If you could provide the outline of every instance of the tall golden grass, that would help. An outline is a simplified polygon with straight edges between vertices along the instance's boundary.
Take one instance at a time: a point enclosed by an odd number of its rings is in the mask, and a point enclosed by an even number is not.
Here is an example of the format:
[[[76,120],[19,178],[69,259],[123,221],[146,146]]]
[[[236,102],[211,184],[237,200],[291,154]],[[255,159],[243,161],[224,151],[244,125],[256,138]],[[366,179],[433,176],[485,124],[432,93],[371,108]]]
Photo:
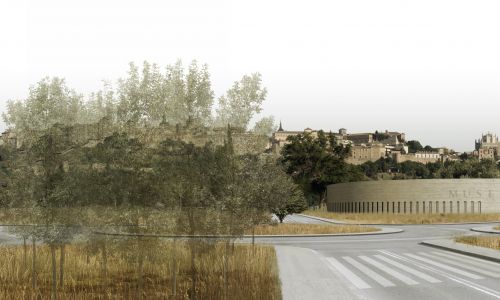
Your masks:
[[[265,225],[260,225],[255,227],[254,235],[282,235],[305,234],[333,234],[350,233],[371,232],[378,231],[379,229],[371,227],[355,225],[336,225],[306,224],[299,224],[281,223],[283,224]],[[252,234],[252,231],[247,231],[246,234]]]
[[[500,221],[500,213],[476,214],[398,214],[370,213],[340,213],[328,212],[324,210],[307,210],[303,214],[319,217],[344,221],[351,223],[368,224],[425,224],[448,223],[471,222],[491,222]]]
[[[455,241],[461,243],[477,246],[482,247],[492,248],[493,249],[500,250],[500,237],[496,236],[461,236],[455,238]]]
[[[218,243],[196,243],[195,274],[191,265],[191,249],[188,243],[184,241],[173,242],[144,239],[139,243],[134,241],[124,242],[108,242],[105,257],[100,249],[83,243],[65,246],[64,285],[57,285],[57,299],[188,299],[193,277],[196,281],[196,299],[224,299],[225,295],[230,299],[281,299],[280,285],[274,248],[267,246]],[[37,287],[33,290],[31,280],[32,249],[28,246],[25,260],[23,246],[0,246],[0,299],[49,299],[51,292],[51,253],[48,246],[36,246],[36,268]],[[60,265],[58,265],[58,282]],[[57,263],[60,258],[58,251]]]

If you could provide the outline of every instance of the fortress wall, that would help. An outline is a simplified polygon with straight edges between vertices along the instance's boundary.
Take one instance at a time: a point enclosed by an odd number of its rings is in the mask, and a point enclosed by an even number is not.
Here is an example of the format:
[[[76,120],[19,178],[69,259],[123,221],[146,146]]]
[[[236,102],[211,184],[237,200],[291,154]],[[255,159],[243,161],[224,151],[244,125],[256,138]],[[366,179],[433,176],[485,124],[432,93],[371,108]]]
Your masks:
[[[327,210],[335,212],[370,213],[492,213],[500,213],[500,179],[420,179],[418,180],[400,180],[353,182],[329,185],[327,189]]]

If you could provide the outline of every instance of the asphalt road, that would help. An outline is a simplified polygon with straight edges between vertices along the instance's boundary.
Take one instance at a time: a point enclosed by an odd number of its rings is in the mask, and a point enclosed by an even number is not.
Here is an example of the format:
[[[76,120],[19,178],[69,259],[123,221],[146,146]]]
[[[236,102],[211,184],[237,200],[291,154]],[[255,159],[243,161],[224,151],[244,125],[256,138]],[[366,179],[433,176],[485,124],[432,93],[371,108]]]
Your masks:
[[[282,282],[284,299],[451,299],[500,299],[500,264],[436,249],[418,244],[424,240],[451,238],[460,234],[476,235],[469,229],[478,225],[411,225],[409,226],[394,226],[406,230],[401,233],[385,235],[342,237],[308,237],[257,239],[258,242],[269,243],[276,245],[280,274]],[[321,221],[299,216],[291,216],[284,221],[295,223],[322,223]]]

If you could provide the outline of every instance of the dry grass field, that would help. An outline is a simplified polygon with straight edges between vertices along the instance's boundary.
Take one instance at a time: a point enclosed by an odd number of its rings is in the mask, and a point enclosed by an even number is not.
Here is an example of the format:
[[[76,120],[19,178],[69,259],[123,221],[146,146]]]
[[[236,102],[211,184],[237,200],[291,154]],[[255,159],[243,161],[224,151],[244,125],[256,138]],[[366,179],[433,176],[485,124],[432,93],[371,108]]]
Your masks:
[[[306,210],[303,214],[348,222],[356,224],[407,224],[425,224],[448,223],[471,222],[489,222],[500,221],[500,213],[490,214],[390,214],[376,213],[372,214],[366,213],[340,213],[328,212],[325,210]]]
[[[496,236],[461,236],[455,238],[455,241],[461,243],[477,246],[482,247],[492,248],[493,249],[500,250],[500,237]]]
[[[173,242],[144,240],[140,243],[133,241],[107,242],[104,256],[102,245],[96,247],[83,244],[67,245],[65,249],[63,275],[64,283],[60,286],[60,251],[57,252],[57,299],[188,299],[192,284],[192,278],[196,280],[196,299],[224,299],[224,291],[227,291],[227,299],[281,299],[280,285],[274,248],[268,246],[234,245],[223,243],[196,243],[195,270],[193,274],[191,251],[186,242]],[[51,253],[48,246],[37,246],[35,263],[36,275],[36,288],[32,289],[32,257],[31,244],[27,249],[26,255],[22,246],[0,246],[0,299],[50,299],[52,278]]]
[[[284,224],[266,225],[262,225],[256,226],[255,231],[255,235],[272,235],[315,234],[334,234],[349,233],[372,232],[380,230],[372,227],[361,226],[355,225],[336,225],[296,224],[282,223]],[[252,234],[251,231],[246,234]]]

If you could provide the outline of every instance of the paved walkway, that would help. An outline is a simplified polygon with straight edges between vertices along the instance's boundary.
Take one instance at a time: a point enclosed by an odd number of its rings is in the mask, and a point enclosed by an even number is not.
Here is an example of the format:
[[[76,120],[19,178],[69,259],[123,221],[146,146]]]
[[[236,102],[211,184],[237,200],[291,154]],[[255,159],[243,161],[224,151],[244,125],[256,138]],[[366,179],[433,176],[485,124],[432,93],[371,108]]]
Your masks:
[[[296,300],[313,299],[317,300],[324,299],[362,299],[355,289],[349,289],[347,285],[340,285],[338,282],[338,274],[322,261],[321,257],[313,250],[301,248],[284,246],[276,246],[276,251],[278,260],[279,272],[282,285],[283,300]]]

